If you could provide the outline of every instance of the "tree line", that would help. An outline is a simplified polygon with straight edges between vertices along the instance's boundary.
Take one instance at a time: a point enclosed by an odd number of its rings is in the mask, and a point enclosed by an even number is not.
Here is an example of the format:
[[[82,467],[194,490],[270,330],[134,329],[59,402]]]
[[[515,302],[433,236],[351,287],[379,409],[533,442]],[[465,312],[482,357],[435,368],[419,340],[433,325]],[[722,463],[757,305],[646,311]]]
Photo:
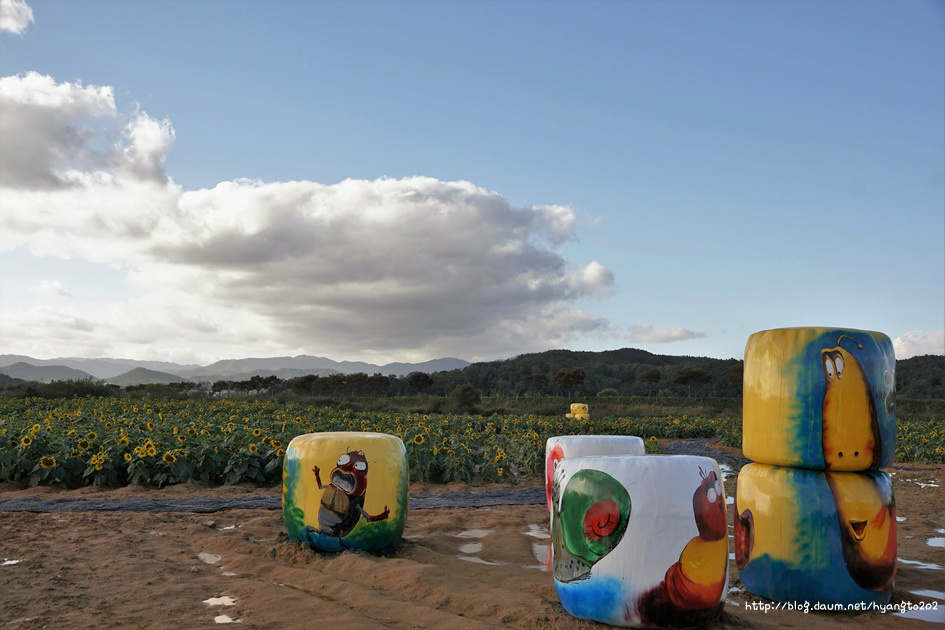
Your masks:
[[[461,407],[477,396],[501,397],[594,396],[737,398],[742,394],[743,360],[659,355],[634,348],[601,352],[557,350],[525,355],[502,361],[476,363],[461,369],[429,374],[417,371],[405,376],[358,373],[302,376],[289,379],[261,375],[238,381],[219,380],[210,384],[178,383],[163,385],[135,385],[122,389],[123,393],[155,396],[210,395],[219,397],[293,395],[304,397],[397,397],[410,396],[451,397]],[[896,362],[897,396],[906,399],[945,399],[945,357],[925,355]],[[118,395],[119,388],[98,382],[56,381],[52,383],[19,383],[6,385],[5,395],[53,397],[72,397],[78,395]]]

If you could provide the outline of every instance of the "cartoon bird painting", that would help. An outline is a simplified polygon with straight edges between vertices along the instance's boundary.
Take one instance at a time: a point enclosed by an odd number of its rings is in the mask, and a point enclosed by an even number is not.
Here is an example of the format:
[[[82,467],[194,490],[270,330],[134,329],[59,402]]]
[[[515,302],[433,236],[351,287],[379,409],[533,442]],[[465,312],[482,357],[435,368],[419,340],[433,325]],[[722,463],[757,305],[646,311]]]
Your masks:
[[[828,473],[826,477],[836,504],[840,531],[840,540],[846,567],[854,581],[865,589],[892,593],[897,567],[897,527],[895,501],[891,483],[886,475],[862,473]]]
[[[715,471],[707,473],[699,469],[703,479],[693,496],[693,511],[699,534],[688,542],[679,556],[679,560],[666,571],[664,578],[658,586],[643,594],[636,603],[637,614],[648,625],[686,627],[702,624],[715,616],[722,603],[722,594],[726,583],[728,556],[727,523],[725,500],[720,481]]]
[[[350,451],[341,455],[330,475],[328,484],[323,485],[320,478],[320,470],[318,466],[312,467],[319,490],[324,490],[320,500],[318,515],[318,528],[309,526],[305,529],[312,534],[321,534],[332,537],[338,538],[339,542],[352,531],[362,517],[369,523],[388,519],[390,512],[387,505],[379,515],[369,515],[364,509],[365,494],[367,487],[368,461],[362,451]]]
[[[882,448],[876,410],[869,382],[861,365],[851,353],[840,345],[844,338],[852,340],[848,335],[840,335],[836,347],[821,349],[820,356],[826,381],[826,385],[822,408],[822,439],[824,459],[828,470],[865,470],[871,468],[881,457]],[[862,344],[856,344],[858,349],[862,349]]]

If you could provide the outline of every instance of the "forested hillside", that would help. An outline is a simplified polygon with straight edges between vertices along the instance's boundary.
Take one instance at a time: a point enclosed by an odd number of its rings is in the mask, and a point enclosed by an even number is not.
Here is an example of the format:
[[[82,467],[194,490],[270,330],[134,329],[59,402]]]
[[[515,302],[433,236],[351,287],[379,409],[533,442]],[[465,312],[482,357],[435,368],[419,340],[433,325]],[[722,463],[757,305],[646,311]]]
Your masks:
[[[583,383],[573,390],[573,394],[637,396],[658,395],[712,397],[737,397],[741,395],[743,361],[732,359],[724,360],[702,357],[657,355],[642,350],[628,348],[602,352],[586,352],[558,350],[522,355],[508,360],[473,364],[461,370],[433,375],[435,383],[447,377],[451,384],[469,383],[487,395],[543,395],[567,393],[566,389],[556,385],[555,378],[561,370],[578,368],[586,374]],[[945,399],[945,357],[938,355],[926,355],[898,361],[896,365],[897,396],[904,399]]]
[[[924,355],[896,362],[897,396],[904,399],[945,399],[945,357],[938,355]]]

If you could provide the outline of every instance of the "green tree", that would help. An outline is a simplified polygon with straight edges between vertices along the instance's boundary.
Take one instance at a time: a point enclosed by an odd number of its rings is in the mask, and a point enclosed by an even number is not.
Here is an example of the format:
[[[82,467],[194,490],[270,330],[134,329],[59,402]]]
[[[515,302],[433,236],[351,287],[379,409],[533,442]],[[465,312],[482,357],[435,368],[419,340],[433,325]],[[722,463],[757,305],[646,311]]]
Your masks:
[[[688,387],[689,391],[689,397],[693,396],[694,389],[699,387],[711,381],[712,377],[711,372],[703,369],[690,366],[684,366],[678,370],[674,376],[674,382],[683,386]]]
[[[433,378],[428,374],[420,371],[416,371],[409,374],[407,378],[407,382],[408,386],[419,394],[428,389],[434,384]]]
[[[573,395],[573,391],[583,385],[586,378],[586,372],[581,368],[561,368],[553,378],[553,383],[560,389],[568,391],[569,398]]]
[[[744,361],[740,361],[728,367],[725,371],[725,377],[731,384],[735,386],[737,392],[741,392],[743,385]]]
[[[653,386],[662,380],[662,371],[657,367],[653,367],[640,374],[639,379],[640,381],[649,385],[648,396],[652,393]]]
[[[366,379],[365,386],[365,390],[368,395],[375,396],[382,396],[387,395],[390,389],[390,379],[386,376],[376,373]]]

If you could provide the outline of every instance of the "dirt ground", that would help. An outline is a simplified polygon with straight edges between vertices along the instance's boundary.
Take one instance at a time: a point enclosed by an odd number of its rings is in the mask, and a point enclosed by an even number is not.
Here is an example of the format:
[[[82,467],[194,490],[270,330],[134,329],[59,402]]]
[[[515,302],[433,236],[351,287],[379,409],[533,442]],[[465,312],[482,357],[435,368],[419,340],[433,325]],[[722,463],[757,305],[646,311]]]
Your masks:
[[[0,512],[0,629],[147,628],[180,630],[237,622],[242,628],[354,630],[382,628],[476,629],[493,628],[576,630],[608,627],[570,617],[558,601],[547,565],[548,517],[544,504],[502,507],[411,509],[403,541],[382,554],[317,552],[286,539],[280,510],[229,510],[212,513]],[[835,629],[945,628],[945,489],[945,465],[898,464],[891,468],[898,513],[898,571],[892,603],[938,606],[906,614],[867,612],[832,613],[755,609],[764,601],[742,590],[733,560],[726,608],[707,628],[777,628],[801,626],[809,630]],[[282,487],[262,488],[240,485],[213,489],[187,484],[159,490],[130,487],[111,490],[89,488],[67,491],[52,487],[29,488],[0,483],[0,499],[33,496],[44,498],[233,497],[255,494],[279,495]],[[412,484],[411,494],[486,489],[462,484]],[[519,487],[542,485],[539,478],[516,480]],[[725,481],[727,496],[735,496],[735,475]]]

